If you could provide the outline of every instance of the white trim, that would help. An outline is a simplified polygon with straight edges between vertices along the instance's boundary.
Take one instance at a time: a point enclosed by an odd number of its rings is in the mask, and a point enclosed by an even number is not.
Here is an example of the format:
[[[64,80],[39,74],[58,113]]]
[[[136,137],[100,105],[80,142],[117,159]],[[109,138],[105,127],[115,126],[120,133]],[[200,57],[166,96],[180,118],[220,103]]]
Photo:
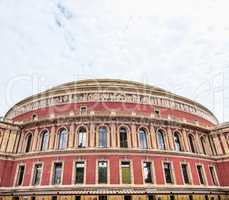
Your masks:
[[[23,187],[24,181],[26,170],[26,164],[24,163],[20,163],[17,165],[16,174],[14,178],[14,184],[12,184],[16,187]],[[18,180],[19,176],[18,178],[19,174],[18,175],[20,166],[24,166],[24,171],[22,180],[22,184],[20,185],[16,184],[18,183]]]
[[[173,167],[173,162],[170,160],[163,160],[161,161],[162,167],[163,176],[164,180],[164,184],[169,186],[172,185],[176,185],[176,177],[174,173],[175,173],[174,166]],[[170,163],[170,171],[172,183],[167,183],[166,180],[164,166],[165,163]]]
[[[52,163],[50,175],[49,185],[55,186],[60,185],[64,184],[63,183],[63,179],[64,169],[64,161],[62,160],[54,160]],[[61,180],[59,184],[53,184],[53,180],[54,170],[55,163],[62,163],[61,174]]]
[[[108,159],[96,159],[95,175],[96,179],[95,184],[98,184],[100,186],[104,186],[102,185],[106,186],[110,184],[110,160]],[[107,162],[107,183],[99,183],[98,180],[99,176],[98,178],[98,168],[99,170],[98,164],[101,160],[102,163],[103,161]]]
[[[37,161],[39,162],[34,162],[33,165],[31,173],[30,184],[31,186],[36,187],[41,185],[43,175],[43,171],[44,161]],[[41,167],[41,171],[40,180],[38,185],[33,185],[34,175],[35,165],[39,165],[40,163]]]
[[[86,185],[86,181],[87,167],[87,161],[84,159],[75,159],[73,160],[72,171],[72,185],[77,186],[77,187],[82,185]],[[75,183],[76,173],[76,169],[75,171],[76,167],[76,163],[79,162],[83,162],[84,164],[84,174],[83,183]]]

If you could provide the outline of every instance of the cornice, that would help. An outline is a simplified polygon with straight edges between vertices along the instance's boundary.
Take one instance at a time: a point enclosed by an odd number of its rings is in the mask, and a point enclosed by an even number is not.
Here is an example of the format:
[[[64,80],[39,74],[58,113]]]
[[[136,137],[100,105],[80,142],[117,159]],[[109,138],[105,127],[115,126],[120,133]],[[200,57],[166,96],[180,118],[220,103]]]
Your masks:
[[[211,162],[215,162],[223,158],[216,156],[212,156],[201,154],[196,154],[188,152],[183,152],[171,151],[167,150],[165,151],[154,149],[148,149],[146,150],[130,148],[131,149],[109,148],[105,149],[97,148],[88,148],[84,149],[78,149],[56,150],[50,150],[43,152],[40,151],[27,153],[15,154],[0,153],[0,159],[3,160],[13,160],[17,161],[18,160],[37,159],[47,157],[58,157],[79,156],[83,156],[94,155],[98,156],[102,155],[107,156],[112,155],[127,156],[131,156],[136,155],[149,157],[153,156],[162,157],[172,157],[184,159],[191,159],[206,160]],[[227,158],[229,159],[229,155]]]

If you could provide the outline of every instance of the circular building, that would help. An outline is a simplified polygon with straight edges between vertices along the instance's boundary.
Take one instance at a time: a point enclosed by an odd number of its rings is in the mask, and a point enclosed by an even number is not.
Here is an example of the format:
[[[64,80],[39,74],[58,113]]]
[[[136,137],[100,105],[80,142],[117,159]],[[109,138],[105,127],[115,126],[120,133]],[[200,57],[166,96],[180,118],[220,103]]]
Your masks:
[[[5,200],[121,200],[220,200],[228,199],[229,181],[229,124],[219,124],[213,113],[199,103],[156,87],[135,82],[119,80],[99,79],[101,80],[85,80],[64,84],[30,97],[18,103],[8,111],[0,125],[0,199]]]

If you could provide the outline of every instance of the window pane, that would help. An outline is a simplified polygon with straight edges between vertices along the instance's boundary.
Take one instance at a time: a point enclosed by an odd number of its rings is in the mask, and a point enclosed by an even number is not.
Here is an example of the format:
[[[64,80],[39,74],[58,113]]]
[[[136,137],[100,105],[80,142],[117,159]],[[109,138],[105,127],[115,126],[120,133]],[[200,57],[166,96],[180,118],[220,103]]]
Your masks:
[[[30,134],[27,138],[26,148],[25,152],[29,152],[31,148],[32,136],[32,134]]]
[[[199,175],[200,184],[205,184],[204,178],[203,175],[203,171],[202,166],[198,165],[197,167],[198,177]]]
[[[43,133],[42,136],[41,149],[43,151],[47,150],[48,148],[48,140],[49,134],[48,136],[48,131],[47,131]]]
[[[190,184],[190,182],[188,172],[188,168],[186,164],[182,164],[182,171],[184,179],[184,183],[186,184]]]
[[[107,147],[107,129],[104,127],[100,128],[99,129],[99,146],[105,148]]]
[[[147,143],[146,133],[145,133],[144,129],[140,129],[139,134],[139,138],[140,148],[143,149],[147,149],[148,148]]]
[[[41,177],[41,173],[42,165],[40,164],[36,164],[34,168],[34,174],[33,181],[33,185],[39,185],[40,183]]]
[[[65,149],[67,144],[67,131],[64,129],[62,129],[59,135],[59,149]]]
[[[171,164],[169,163],[164,163],[164,170],[166,183],[173,183],[172,179],[171,170]]]
[[[143,163],[144,169],[144,179],[145,183],[152,183],[153,182],[152,179],[151,164],[150,162],[145,162]]]
[[[78,138],[78,147],[83,148],[81,147],[86,147],[86,129],[85,128],[81,128],[79,129]]]
[[[157,134],[158,143],[159,149],[164,150],[165,150],[165,146],[164,137],[163,133],[159,130]]]
[[[75,167],[75,182],[76,184],[80,184],[84,183],[84,169],[85,165],[84,162],[76,162]]]
[[[205,141],[203,137],[201,139],[201,143],[204,155],[205,153],[206,155],[205,145]]]
[[[107,162],[105,161],[99,161],[98,164],[98,183],[107,183]]]
[[[213,167],[208,168],[210,169],[211,177],[212,177],[212,181],[214,185],[217,185],[216,173]]]
[[[60,184],[61,182],[62,168],[62,163],[55,163],[54,165],[53,180],[53,184]]]
[[[175,147],[176,151],[181,151],[182,150],[181,147],[180,139],[179,134],[175,133],[174,136]]]
[[[130,166],[130,162],[122,161],[124,162],[121,162],[122,179],[122,183],[125,184],[131,184],[131,173]]]
[[[120,147],[123,148],[127,148],[128,146],[127,136],[127,132],[125,128],[121,128],[120,131]]]
[[[192,136],[190,135],[187,137],[189,138],[189,142],[191,149],[192,152],[195,153],[195,150],[193,140],[194,140]]]
[[[24,174],[25,166],[19,166],[18,173],[18,177],[17,184],[18,186],[22,185]]]

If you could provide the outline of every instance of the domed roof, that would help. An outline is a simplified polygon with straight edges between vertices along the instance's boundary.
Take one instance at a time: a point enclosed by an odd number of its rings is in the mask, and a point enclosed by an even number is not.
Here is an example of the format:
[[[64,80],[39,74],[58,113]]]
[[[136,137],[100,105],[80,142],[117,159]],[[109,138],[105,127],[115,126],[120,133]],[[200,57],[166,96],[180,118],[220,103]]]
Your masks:
[[[212,112],[202,105],[197,102],[193,101],[189,99],[175,94],[160,88],[146,84],[137,82],[124,80],[114,79],[89,79],[83,80],[75,81],[63,84],[52,88],[48,90],[27,98],[19,102],[14,106],[6,113],[5,118],[12,119],[14,115],[11,114],[18,109],[31,102],[35,102],[41,100],[45,98],[55,97],[59,95],[71,94],[75,93],[75,94],[84,92],[93,91],[101,92],[108,91],[113,91],[121,93],[133,93],[147,96],[151,95],[159,97],[164,97],[171,100],[184,103],[184,104],[191,105],[195,108],[199,108],[201,111],[205,112],[212,117],[214,122],[218,124],[218,121]]]

